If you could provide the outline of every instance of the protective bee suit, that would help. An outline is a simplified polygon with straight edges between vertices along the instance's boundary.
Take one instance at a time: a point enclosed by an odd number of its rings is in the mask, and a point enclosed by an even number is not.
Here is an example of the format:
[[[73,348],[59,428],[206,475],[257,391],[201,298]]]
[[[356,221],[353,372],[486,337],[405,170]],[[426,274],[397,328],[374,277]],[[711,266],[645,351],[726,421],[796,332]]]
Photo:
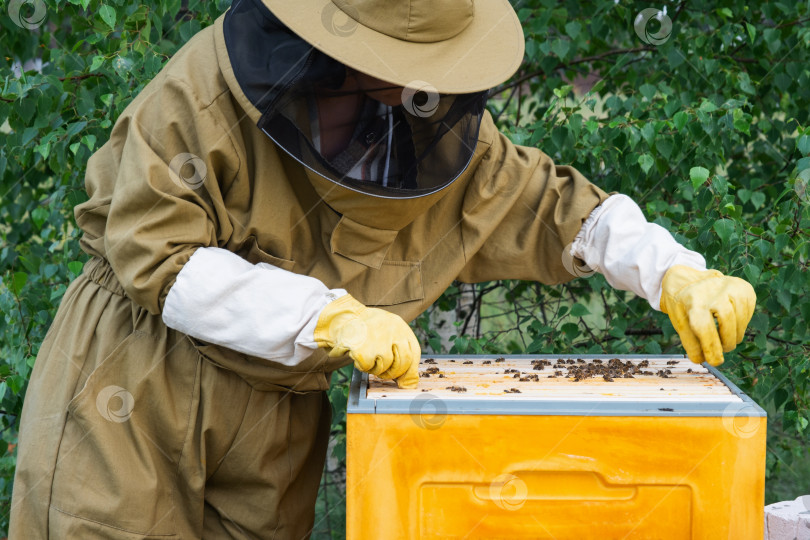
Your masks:
[[[664,274],[676,264],[705,272],[703,257],[678,245],[666,231],[647,222],[630,198],[605,193],[570,167],[557,166],[540,150],[515,146],[499,133],[484,106],[486,90],[511,76],[522,58],[523,36],[509,2],[447,2],[438,16],[425,0],[402,2],[392,15],[391,2],[339,2],[326,4],[356,20],[355,37],[387,36],[391,42],[427,47],[422,58],[349,51],[348,39],[322,26],[322,3],[240,0],[212,26],[195,35],[120,115],[109,140],[88,162],[86,186],[90,199],[75,209],[83,249],[93,257],[68,289],[37,358],[23,412],[11,521],[10,538],[303,538],[313,528],[314,504],[329,436],[330,407],[325,394],[330,372],[351,362],[369,371],[413,386],[419,350],[405,324],[434,302],[454,279],[471,282],[510,278],[560,283],[576,277],[570,262],[580,259],[607,276],[612,285],[634,291],[659,309]],[[348,66],[404,87],[402,106],[363,99],[347,145],[326,153],[320,99],[345,87]],[[390,331],[399,361],[366,365],[332,322],[350,319],[373,308],[363,325],[371,342]],[[455,38],[474,55],[436,67],[431,58]],[[494,20],[498,46],[473,47]],[[479,52],[493,68],[483,75],[468,72]],[[454,62],[466,67],[454,76],[448,66]]]

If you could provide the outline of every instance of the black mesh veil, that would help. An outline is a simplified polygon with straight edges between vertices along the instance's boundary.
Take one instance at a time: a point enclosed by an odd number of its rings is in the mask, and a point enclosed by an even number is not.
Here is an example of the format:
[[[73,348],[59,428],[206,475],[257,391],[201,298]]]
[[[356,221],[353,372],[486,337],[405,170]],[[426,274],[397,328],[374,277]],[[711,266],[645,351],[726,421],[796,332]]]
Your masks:
[[[286,27],[258,0],[236,0],[224,20],[225,41],[234,73],[245,95],[262,114],[258,126],[279,146],[302,164],[330,180],[360,192],[383,197],[410,198],[434,193],[453,182],[467,167],[475,149],[487,93],[440,95],[427,83],[415,81],[404,88],[391,86],[383,89],[388,105],[373,98],[381,94],[351,85],[356,73],[313,47]],[[327,114],[327,107],[341,107],[337,115]]]

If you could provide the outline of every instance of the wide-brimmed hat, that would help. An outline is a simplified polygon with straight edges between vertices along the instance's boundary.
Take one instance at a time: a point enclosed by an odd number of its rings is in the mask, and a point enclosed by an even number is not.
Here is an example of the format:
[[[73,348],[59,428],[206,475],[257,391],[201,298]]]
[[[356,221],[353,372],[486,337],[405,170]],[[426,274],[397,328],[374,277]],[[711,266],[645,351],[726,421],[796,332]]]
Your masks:
[[[382,80],[401,86],[412,86],[415,82],[426,83],[440,93],[457,94],[486,90],[504,82],[518,69],[524,55],[524,38],[520,23],[508,0],[261,0],[289,28],[316,48],[345,65]]]

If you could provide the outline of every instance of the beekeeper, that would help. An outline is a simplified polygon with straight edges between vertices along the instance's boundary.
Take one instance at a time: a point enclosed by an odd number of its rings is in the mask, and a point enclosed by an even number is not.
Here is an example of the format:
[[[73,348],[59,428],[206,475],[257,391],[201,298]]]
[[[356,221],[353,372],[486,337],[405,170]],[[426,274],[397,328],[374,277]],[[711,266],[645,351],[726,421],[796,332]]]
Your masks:
[[[330,427],[329,373],[348,363],[409,388],[417,385],[420,347],[407,323],[432,304],[455,279],[471,282],[509,278],[556,284],[574,278],[570,261],[601,271],[613,286],[636,293],[670,316],[692,361],[715,364],[742,339],[756,300],[750,284],[706,268],[703,257],[680,246],[663,228],[647,222],[630,197],[606,194],[571,167],[557,166],[540,150],[513,145],[499,133],[485,107],[488,89],[511,77],[523,58],[523,33],[508,0],[361,0],[237,0],[228,12],[189,41],[121,114],[107,143],[89,160],[85,182],[90,199],[75,209],[83,249],[93,257],[66,292],[36,361],[23,412],[11,521],[11,538],[302,538],[310,531]]]

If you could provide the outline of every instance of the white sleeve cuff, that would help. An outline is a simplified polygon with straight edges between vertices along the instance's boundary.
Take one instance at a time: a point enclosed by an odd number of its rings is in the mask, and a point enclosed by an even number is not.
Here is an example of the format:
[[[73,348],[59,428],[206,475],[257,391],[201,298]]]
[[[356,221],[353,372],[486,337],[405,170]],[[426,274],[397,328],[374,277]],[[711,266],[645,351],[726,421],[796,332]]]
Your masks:
[[[314,337],[315,326],[322,309],[330,302],[347,293],[342,289],[329,289],[318,279],[293,273],[266,263],[252,264],[228,250],[212,247],[197,249],[179,273],[165,300],[162,317],[167,326],[196,338],[243,353],[291,366],[297,365],[311,355],[317,347]]]
[[[646,299],[654,309],[660,310],[661,286],[664,275],[671,266],[680,264],[700,270],[706,270],[705,259],[699,254],[681,246],[667,230],[656,224],[647,221],[638,205],[626,195],[612,195],[591,213],[573,243],[570,254],[581,259],[591,268],[603,274],[610,285],[618,289],[630,291]]]

